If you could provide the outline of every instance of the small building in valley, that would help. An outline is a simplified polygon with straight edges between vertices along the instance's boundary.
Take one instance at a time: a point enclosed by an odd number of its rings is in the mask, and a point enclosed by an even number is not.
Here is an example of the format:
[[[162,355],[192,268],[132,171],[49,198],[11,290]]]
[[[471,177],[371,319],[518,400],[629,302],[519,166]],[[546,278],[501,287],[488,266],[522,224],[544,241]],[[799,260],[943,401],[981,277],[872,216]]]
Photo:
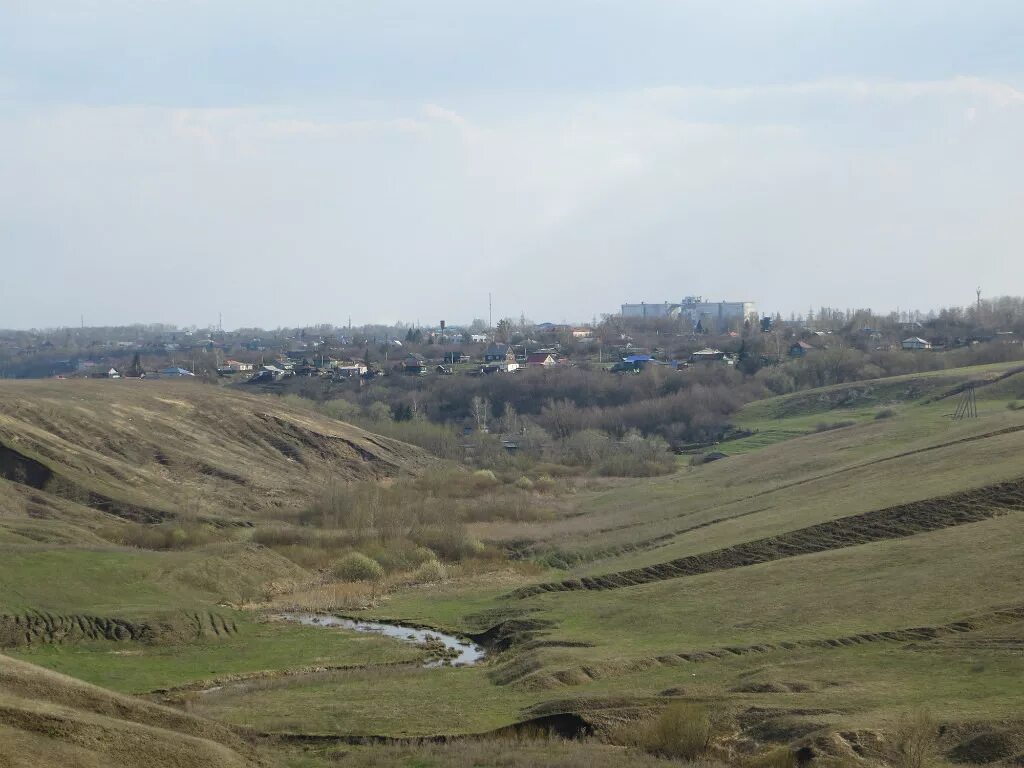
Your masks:
[[[540,367],[545,368],[554,366],[558,363],[555,358],[551,353],[541,352],[536,352],[527,355],[526,360],[526,365],[530,367]]]
[[[910,337],[901,342],[902,349],[907,350],[926,350],[932,348],[932,344],[926,340],[919,337]]]
[[[726,357],[725,352],[717,349],[709,348],[705,348],[692,353],[690,357],[690,362],[696,363],[703,362],[705,363],[723,361]]]
[[[788,353],[789,357],[797,358],[801,358],[810,352],[816,349],[814,346],[803,340],[795,341],[789,348]]]
[[[516,358],[514,350],[511,345],[504,343],[495,343],[488,346],[484,353],[484,363],[507,362],[515,362]]]
[[[426,362],[423,356],[417,353],[412,353],[405,358],[402,364],[403,372],[412,375],[425,375],[428,371]]]

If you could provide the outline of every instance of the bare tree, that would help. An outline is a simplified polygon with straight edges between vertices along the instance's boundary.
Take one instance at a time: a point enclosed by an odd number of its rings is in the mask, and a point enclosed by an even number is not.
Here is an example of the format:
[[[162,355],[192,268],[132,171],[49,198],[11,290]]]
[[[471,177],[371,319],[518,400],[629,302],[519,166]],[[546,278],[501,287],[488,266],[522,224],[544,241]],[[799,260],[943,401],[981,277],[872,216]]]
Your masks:
[[[490,411],[490,401],[479,396],[473,396],[471,403],[471,414],[477,427],[477,430],[481,432],[487,431]]]

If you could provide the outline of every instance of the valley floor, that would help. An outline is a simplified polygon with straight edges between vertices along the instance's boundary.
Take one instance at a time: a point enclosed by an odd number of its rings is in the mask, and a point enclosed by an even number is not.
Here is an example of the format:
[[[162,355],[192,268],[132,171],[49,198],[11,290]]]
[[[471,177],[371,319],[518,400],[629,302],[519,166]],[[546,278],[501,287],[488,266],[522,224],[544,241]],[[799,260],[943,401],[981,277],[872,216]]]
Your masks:
[[[809,745],[822,760],[884,759],[884,738],[907,713],[925,709],[943,725],[946,756],[985,733],[1006,734],[1004,753],[987,762],[1012,762],[1024,753],[1024,411],[1007,407],[1024,395],[1024,373],[998,378],[1008,368],[988,367],[788,395],[748,406],[738,421],[758,433],[721,449],[728,457],[654,479],[593,482],[557,504],[546,520],[479,524],[476,532],[538,566],[502,565],[434,583],[396,587],[359,615],[435,627],[473,638],[490,649],[486,663],[468,668],[423,668],[424,650],[386,638],[282,623],[255,597],[258,584],[295,577],[291,563],[267,548],[244,544],[159,553],[102,544],[26,543],[27,522],[6,528],[20,535],[0,544],[1,612],[10,638],[29,627],[27,642],[8,643],[8,656],[124,693],[148,706],[185,708],[189,716],[235,728],[271,749],[262,758],[296,766],[326,764],[343,754],[352,765],[487,765],[472,743],[414,745],[401,739],[498,733],[508,726],[571,716],[603,735],[676,701],[700,702],[720,719],[723,737],[742,755],[778,744]],[[589,740],[561,762],[509,762],[502,765],[647,764],[646,756]],[[150,642],[87,633],[78,617],[120,617]],[[973,378],[994,382],[978,389],[979,418],[953,421],[958,385]],[[523,742],[511,753],[550,755],[568,747]],[[396,737],[389,746],[353,743],[362,737]]]

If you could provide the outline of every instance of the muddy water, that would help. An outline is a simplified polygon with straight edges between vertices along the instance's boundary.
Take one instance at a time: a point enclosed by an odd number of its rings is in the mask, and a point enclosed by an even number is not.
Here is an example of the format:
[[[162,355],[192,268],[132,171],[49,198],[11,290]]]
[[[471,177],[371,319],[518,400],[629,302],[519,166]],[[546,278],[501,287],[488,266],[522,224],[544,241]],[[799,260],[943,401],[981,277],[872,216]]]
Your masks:
[[[305,625],[344,629],[362,632],[378,633],[410,644],[419,645],[429,641],[440,641],[445,647],[458,655],[444,661],[429,661],[423,666],[434,667],[449,664],[453,666],[472,666],[485,658],[485,650],[465,639],[432,630],[419,629],[388,623],[352,620],[335,616],[306,613],[279,613],[280,618],[301,623]]]

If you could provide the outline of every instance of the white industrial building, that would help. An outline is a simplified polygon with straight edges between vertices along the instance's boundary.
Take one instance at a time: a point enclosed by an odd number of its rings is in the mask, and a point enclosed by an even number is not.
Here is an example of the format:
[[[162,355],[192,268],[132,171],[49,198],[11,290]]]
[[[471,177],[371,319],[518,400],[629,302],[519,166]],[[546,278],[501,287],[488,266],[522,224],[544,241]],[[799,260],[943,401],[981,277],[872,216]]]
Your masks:
[[[653,319],[668,318],[685,316],[696,326],[698,322],[707,331],[725,331],[730,327],[750,319],[752,323],[757,322],[757,310],[755,302],[735,301],[705,302],[702,297],[688,296],[677,303],[669,302],[655,303],[625,304],[621,305],[621,314],[623,318],[642,319],[646,318]]]
[[[712,330],[708,325],[710,321],[714,329],[721,331],[736,323],[741,323],[749,318],[753,324],[757,322],[757,312],[756,305],[752,302],[708,302],[698,301],[689,306],[683,305],[682,310],[696,325],[699,321],[708,330]]]
[[[621,305],[621,313],[622,317],[631,318],[662,318],[678,316],[680,311],[680,305],[664,302],[662,304],[641,302],[640,304],[625,304]]]

